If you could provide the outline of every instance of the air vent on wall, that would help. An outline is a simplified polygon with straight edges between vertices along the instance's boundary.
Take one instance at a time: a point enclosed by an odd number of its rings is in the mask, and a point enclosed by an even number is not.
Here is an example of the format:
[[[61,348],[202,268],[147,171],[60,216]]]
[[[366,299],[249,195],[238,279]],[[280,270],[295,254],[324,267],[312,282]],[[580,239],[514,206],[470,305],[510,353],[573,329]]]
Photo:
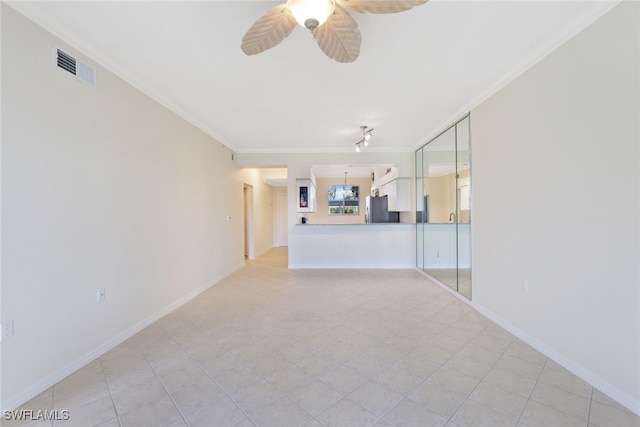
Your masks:
[[[92,86],[95,86],[95,69],[86,64],[78,60],[69,54],[58,48],[56,48],[55,60],[57,67],[68,72],[73,75],[78,79]]]

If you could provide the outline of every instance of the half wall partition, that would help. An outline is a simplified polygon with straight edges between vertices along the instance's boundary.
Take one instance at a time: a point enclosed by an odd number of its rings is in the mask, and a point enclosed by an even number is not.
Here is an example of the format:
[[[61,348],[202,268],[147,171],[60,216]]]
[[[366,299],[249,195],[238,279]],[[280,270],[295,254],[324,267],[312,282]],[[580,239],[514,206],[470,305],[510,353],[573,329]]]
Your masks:
[[[416,233],[416,266],[430,276],[471,300],[471,237],[470,233],[471,219],[471,178],[470,117],[468,114],[416,151]]]

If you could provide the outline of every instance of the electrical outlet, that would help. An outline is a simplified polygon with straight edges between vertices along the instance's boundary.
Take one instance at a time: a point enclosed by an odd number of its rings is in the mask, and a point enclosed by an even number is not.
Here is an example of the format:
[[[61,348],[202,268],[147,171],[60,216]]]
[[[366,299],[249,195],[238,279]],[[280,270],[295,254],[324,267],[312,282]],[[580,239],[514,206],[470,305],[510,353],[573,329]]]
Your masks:
[[[2,339],[6,339],[14,336],[14,328],[13,319],[11,319],[6,322],[2,323],[1,329],[2,333]]]
[[[97,302],[103,302],[105,299],[105,288],[99,288],[97,291]]]

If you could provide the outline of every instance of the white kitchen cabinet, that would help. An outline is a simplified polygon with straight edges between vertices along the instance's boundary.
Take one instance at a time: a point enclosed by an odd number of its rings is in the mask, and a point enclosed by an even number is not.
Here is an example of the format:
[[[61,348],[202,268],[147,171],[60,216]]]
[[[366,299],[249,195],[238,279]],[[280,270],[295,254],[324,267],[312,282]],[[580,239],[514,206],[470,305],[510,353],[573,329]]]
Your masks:
[[[411,183],[411,178],[396,178],[382,185],[381,190],[381,195],[386,195],[388,198],[388,210],[395,212],[403,212],[412,210],[411,202],[412,198]]]

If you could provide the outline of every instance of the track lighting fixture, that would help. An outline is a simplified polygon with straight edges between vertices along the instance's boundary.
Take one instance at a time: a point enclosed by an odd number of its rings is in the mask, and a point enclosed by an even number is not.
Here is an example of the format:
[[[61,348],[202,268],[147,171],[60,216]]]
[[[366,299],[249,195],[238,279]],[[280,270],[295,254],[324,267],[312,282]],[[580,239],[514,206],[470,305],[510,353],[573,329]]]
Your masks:
[[[359,141],[355,143],[356,147],[356,152],[360,152],[360,145],[363,144],[364,146],[368,146],[368,143],[372,136],[372,134],[373,128],[369,129],[367,128],[369,127],[362,125],[364,126],[360,126],[360,127],[362,131],[362,137]]]

